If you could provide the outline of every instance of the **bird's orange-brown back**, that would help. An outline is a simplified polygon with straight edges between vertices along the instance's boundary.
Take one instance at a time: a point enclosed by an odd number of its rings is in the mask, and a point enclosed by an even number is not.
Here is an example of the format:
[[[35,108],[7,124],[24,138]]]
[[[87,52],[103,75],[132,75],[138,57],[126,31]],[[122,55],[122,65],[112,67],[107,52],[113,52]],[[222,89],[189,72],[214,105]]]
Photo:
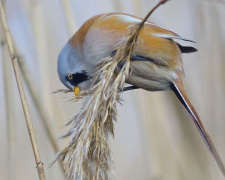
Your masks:
[[[105,50],[104,48],[101,50],[109,51],[113,51],[126,36],[128,33],[130,28],[137,23],[141,22],[141,18],[125,14],[119,13],[109,13],[95,16],[85,22],[81,27],[74,35],[70,41],[71,45],[76,48],[80,45],[81,47],[84,42],[87,34],[94,38],[88,38],[93,42],[88,42],[88,44],[96,42],[96,48],[99,46],[103,47],[105,44]],[[179,37],[176,33],[159,27],[155,25],[149,21],[147,21],[143,29],[141,30],[136,48],[134,53],[146,57],[152,58],[159,59],[163,61],[171,67],[180,64],[180,51],[177,45],[174,41],[169,38],[163,38],[166,37]]]

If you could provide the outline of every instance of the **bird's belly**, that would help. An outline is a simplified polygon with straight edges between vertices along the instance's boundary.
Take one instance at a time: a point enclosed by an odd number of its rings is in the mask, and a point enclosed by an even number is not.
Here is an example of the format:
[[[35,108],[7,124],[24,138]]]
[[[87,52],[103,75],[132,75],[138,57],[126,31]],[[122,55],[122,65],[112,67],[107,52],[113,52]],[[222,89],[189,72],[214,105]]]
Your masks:
[[[173,69],[171,69],[167,66],[159,66],[154,64],[154,63],[147,61],[132,61],[131,64],[130,69],[131,67],[131,73],[129,77],[127,78],[126,83],[128,83],[140,88],[142,88],[149,91],[159,91],[168,90],[170,85],[177,77],[176,71]]]
[[[150,91],[163,91],[168,90],[170,89],[169,85],[170,87],[170,82],[168,81],[169,82],[164,82],[148,79],[138,76],[131,75],[127,78],[126,83],[136,86],[136,87],[144,89]]]

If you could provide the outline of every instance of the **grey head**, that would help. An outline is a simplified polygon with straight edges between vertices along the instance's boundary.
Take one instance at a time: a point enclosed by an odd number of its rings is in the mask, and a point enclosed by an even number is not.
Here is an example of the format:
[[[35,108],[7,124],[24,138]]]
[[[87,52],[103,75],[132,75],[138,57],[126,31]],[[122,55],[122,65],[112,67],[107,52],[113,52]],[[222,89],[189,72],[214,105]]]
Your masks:
[[[82,86],[84,87],[86,83],[85,83],[88,79],[88,73],[86,70],[85,65],[82,61],[81,57],[79,55],[78,50],[74,49],[70,44],[68,41],[67,43],[63,48],[59,54],[58,59],[57,67],[58,73],[59,78],[64,85],[68,88],[72,90],[73,90],[75,86]]]

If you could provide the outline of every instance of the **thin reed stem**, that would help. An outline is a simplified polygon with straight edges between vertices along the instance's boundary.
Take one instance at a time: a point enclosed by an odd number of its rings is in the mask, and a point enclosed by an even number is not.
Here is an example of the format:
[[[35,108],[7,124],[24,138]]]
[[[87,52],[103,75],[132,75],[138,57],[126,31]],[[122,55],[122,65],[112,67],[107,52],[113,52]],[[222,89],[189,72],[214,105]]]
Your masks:
[[[0,1],[0,13],[2,24],[4,31],[10,55],[13,68],[15,75],[20,96],[23,109],[25,117],[28,130],[32,146],[35,158],[37,170],[38,170],[39,178],[41,180],[46,180],[44,171],[43,164],[41,161],[40,154],[38,148],[37,142],[34,131],[30,115],[28,104],[26,98],[26,97],[21,79],[19,69],[16,55],[14,49],[11,36],[9,30],[7,22],[3,8],[2,1]]]
[[[16,169],[15,162],[16,158],[15,147],[16,142],[15,129],[15,119],[14,121],[15,116],[14,107],[13,96],[12,79],[10,66],[10,62],[6,61],[7,58],[9,58],[8,53],[6,42],[5,40],[3,31],[1,31],[1,50],[2,48],[3,70],[4,87],[5,101],[5,106],[7,129],[8,141],[8,155],[7,168],[8,180],[14,180],[16,176]]]
[[[67,27],[68,28],[69,36],[73,36],[72,35],[75,31],[77,28],[77,27],[74,16],[73,11],[71,6],[71,2],[68,0],[63,0],[65,1],[61,1],[62,6],[64,14]]]
[[[149,12],[145,17],[140,24],[140,29],[141,29],[143,25],[151,15],[160,5],[164,4],[170,0],[162,0],[154,6],[150,12],[149,10]]]

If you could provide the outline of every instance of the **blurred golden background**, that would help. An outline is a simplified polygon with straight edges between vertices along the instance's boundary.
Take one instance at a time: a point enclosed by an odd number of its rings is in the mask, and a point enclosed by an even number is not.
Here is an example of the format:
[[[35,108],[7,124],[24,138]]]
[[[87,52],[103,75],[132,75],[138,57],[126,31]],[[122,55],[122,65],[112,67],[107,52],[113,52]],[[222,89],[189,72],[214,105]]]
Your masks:
[[[68,142],[56,140],[67,128],[62,128],[69,116],[77,112],[80,103],[73,103],[66,101],[73,95],[51,94],[55,90],[64,88],[58,78],[57,71],[57,56],[62,47],[78,28],[88,19],[97,14],[108,12],[122,12],[144,17],[151,8],[159,1],[157,0],[62,0],[8,0],[4,3],[10,29],[19,59],[30,110],[47,179],[54,180],[61,180],[65,179],[58,163],[49,169],[50,163],[54,160],[55,151],[46,129],[45,123],[50,127],[52,137],[60,150]],[[123,106],[118,106],[119,116],[118,121],[115,125],[115,139],[110,140],[114,159],[115,175],[112,179],[125,180],[190,180],[220,180],[224,179],[221,173],[215,164],[210,154],[186,111],[178,101],[172,92],[147,92],[142,89],[123,93]],[[149,19],[158,25],[173,31],[186,38],[196,41],[194,45],[199,51],[193,54],[185,54],[183,58],[186,77],[185,82],[188,94],[213,140],[224,163],[225,161],[225,61],[225,0],[172,0],[158,9]],[[8,52],[1,25],[0,30],[1,43],[0,54],[0,97],[0,180],[15,180],[38,179],[36,167],[20,100]],[[187,42],[179,42],[184,45],[193,45]],[[47,120],[43,123],[43,119]]]

